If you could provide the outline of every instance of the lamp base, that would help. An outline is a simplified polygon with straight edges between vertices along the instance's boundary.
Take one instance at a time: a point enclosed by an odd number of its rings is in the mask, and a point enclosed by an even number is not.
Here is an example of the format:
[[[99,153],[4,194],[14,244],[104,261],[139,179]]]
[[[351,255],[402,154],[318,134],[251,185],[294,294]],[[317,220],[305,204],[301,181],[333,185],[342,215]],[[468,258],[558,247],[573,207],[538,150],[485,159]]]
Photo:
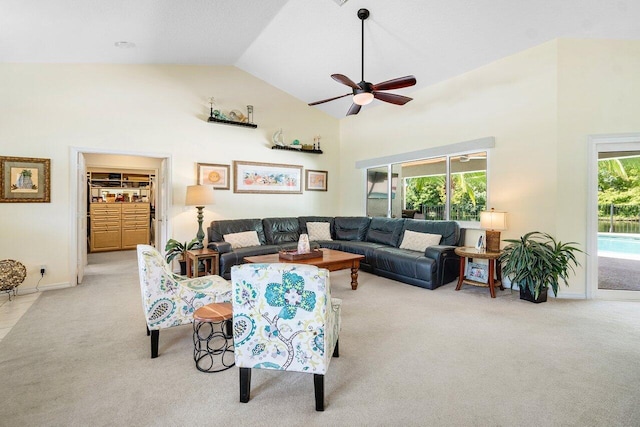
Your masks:
[[[486,252],[500,252],[500,231],[486,230]]]

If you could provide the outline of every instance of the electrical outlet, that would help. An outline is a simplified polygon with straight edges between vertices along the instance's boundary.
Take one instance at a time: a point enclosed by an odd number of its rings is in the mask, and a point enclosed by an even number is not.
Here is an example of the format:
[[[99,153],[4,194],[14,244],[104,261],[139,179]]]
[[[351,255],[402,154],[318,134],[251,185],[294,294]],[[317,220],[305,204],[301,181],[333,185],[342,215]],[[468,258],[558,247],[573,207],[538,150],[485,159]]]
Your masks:
[[[40,268],[40,272],[41,276],[44,276],[46,270],[46,266],[45,265],[41,265]]]

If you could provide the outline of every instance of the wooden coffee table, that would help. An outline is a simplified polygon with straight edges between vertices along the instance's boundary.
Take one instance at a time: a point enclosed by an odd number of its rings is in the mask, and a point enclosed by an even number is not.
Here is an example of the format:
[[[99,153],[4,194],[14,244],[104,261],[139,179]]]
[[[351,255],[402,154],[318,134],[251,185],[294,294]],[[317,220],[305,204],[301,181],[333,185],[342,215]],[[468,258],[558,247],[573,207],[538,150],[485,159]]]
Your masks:
[[[278,253],[258,256],[244,257],[244,261],[248,263],[290,263],[314,265],[320,268],[325,268],[330,271],[334,271],[351,268],[351,286],[353,290],[357,289],[358,283],[357,281],[360,262],[365,256],[335,250],[322,248],[323,253],[323,257],[298,260],[281,260]]]

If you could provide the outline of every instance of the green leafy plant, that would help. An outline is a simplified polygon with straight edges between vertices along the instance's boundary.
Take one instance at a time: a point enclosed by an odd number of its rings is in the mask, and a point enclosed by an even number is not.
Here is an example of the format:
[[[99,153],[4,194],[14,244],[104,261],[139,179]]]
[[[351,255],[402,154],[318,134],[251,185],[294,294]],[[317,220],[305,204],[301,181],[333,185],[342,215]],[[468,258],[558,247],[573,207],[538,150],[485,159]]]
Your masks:
[[[195,238],[189,242],[182,243],[174,239],[169,239],[165,246],[165,259],[167,263],[171,263],[171,262],[176,256],[180,256],[180,259],[184,259],[185,252],[188,250],[201,248],[201,244],[199,242],[197,238]]]
[[[576,257],[576,253],[584,252],[576,246],[576,242],[563,243],[554,239],[550,234],[534,231],[526,234],[519,239],[505,239],[504,241],[510,243],[504,249],[504,253],[500,256],[499,261],[502,266],[502,272],[511,279],[511,284],[516,283],[522,288],[527,288],[536,300],[543,289],[550,287],[557,296],[560,280],[568,286],[567,280],[570,273],[575,273],[574,268],[580,265]]]

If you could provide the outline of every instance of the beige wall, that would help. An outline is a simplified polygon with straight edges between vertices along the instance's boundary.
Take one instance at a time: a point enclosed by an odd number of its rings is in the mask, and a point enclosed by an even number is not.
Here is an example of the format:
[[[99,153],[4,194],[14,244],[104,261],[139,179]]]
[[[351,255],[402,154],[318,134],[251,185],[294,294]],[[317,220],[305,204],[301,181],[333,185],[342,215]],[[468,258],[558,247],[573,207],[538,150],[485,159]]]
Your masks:
[[[364,199],[361,195],[364,173],[354,167],[355,161],[450,144],[491,136],[495,137],[496,145],[489,158],[489,206],[509,212],[508,228],[501,238],[516,238],[531,230],[547,231],[564,241],[573,240],[586,249],[587,135],[598,133],[639,132],[640,126],[640,41],[557,40],[549,42],[503,59],[463,75],[413,93],[414,100],[403,107],[387,106],[364,108],[357,118],[348,117],[341,121],[341,179],[357,185],[341,188],[341,213],[356,214],[364,211]],[[568,297],[584,297],[586,286],[585,268],[580,268],[568,287],[561,288],[561,295]],[[581,257],[583,266],[587,258]]]
[[[48,273],[40,285],[66,284],[70,278],[68,244],[73,221],[69,208],[70,147],[109,149],[125,152],[166,154],[172,159],[173,203],[170,214],[173,229],[172,236],[184,241],[196,233],[195,211],[183,207],[185,187],[195,182],[196,162],[230,164],[234,159],[303,165],[307,169],[329,170],[329,191],[289,195],[247,195],[224,191],[216,192],[217,204],[205,210],[205,224],[213,219],[309,214],[330,215],[362,215],[365,211],[365,174],[355,168],[355,161],[494,136],[496,145],[489,158],[489,206],[509,212],[509,227],[502,238],[514,238],[534,229],[549,232],[564,240],[574,240],[586,247],[587,135],[640,131],[640,41],[560,40],[544,44],[411,94],[416,99],[403,107],[385,105],[364,107],[361,113],[338,121],[233,67],[114,65],[76,65],[0,64],[0,141],[1,155],[50,158],[52,170],[51,204],[2,204],[0,258],[18,258],[28,266],[27,288],[36,286],[40,264],[46,264]],[[221,109],[244,109],[247,104],[255,105],[256,130],[206,123],[208,96],[215,96]],[[322,135],[323,156],[270,150],[272,133],[282,127],[288,140],[311,142],[314,135]],[[561,289],[563,296],[584,296],[586,277],[581,268],[569,287]]]
[[[28,276],[22,289],[33,288],[39,278],[40,264],[47,264],[47,274],[40,284],[40,288],[69,284],[69,244],[73,223],[70,207],[70,167],[71,147],[116,151],[135,154],[154,153],[171,157],[173,201],[169,217],[173,227],[172,237],[182,240],[193,238],[197,230],[195,209],[184,207],[185,187],[195,183],[196,162],[230,164],[236,160],[302,165],[306,168],[329,171],[329,192],[306,192],[301,195],[258,195],[236,194],[231,191],[216,191],[216,204],[205,209],[205,224],[215,218],[231,218],[299,215],[313,213],[321,215],[336,213],[338,201],[339,170],[337,165],[339,125],[337,120],[234,67],[134,65],[82,65],[0,64],[0,155],[51,158],[51,204],[0,204],[2,214],[0,258],[18,259],[27,266]],[[207,123],[209,96],[214,96],[221,110],[237,109],[245,113],[247,104],[255,105],[254,119],[259,129],[252,129]],[[271,150],[271,135],[282,127],[288,143],[295,138],[312,144],[314,135],[321,135],[323,155]]]
[[[578,241],[585,250],[587,235],[587,184],[588,144],[587,139],[588,135],[630,133],[640,131],[640,41],[590,40],[560,40],[558,44],[558,138],[557,161],[558,189],[556,203],[556,234],[563,241]],[[586,268],[581,268],[572,282],[570,292],[583,292],[586,281]]]

